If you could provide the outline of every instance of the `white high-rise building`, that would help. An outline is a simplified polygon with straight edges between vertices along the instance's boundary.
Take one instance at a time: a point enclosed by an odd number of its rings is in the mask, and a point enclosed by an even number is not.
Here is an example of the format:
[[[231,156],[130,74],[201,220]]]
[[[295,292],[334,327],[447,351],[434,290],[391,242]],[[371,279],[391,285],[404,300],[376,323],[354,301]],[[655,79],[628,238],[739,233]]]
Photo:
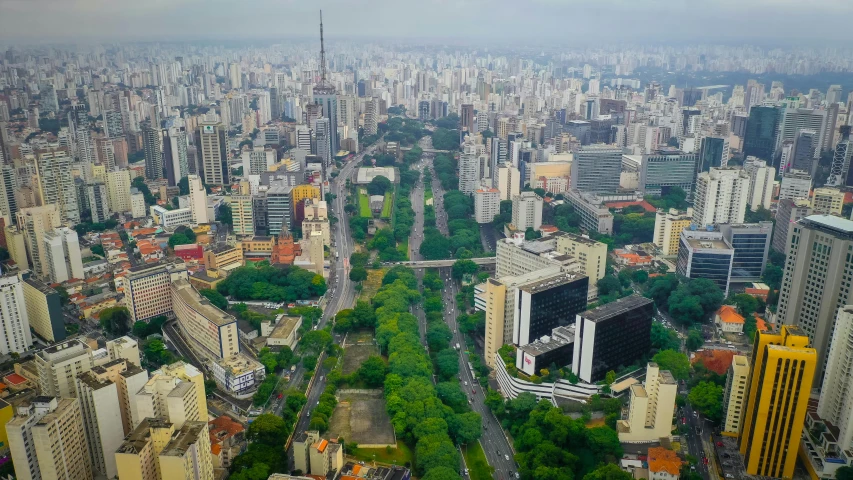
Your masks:
[[[853,443],[853,375],[849,374],[853,366],[853,306],[848,305],[840,309],[835,320],[835,327],[829,352],[826,358],[825,373],[821,390],[817,413],[822,419],[830,422],[839,429],[837,436],[838,445],[848,447]]]
[[[106,183],[109,205],[112,212],[122,213],[131,211],[131,180],[129,170],[115,170],[106,172]]]
[[[77,232],[66,227],[61,227],[45,233],[43,238],[45,258],[52,283],[61,283],[71,279],[86,279],[83,270],[82,259]]]
[[[13,274],[0,277],[0,326],[2,330],[0,334],[0,354],[8,355],[14,352],[20,353],[29,349],[33,344],[24,297],[22,281],[18,275]]]
[[[533,192],[523,192],[512,198],[512,222],[516,229],[520,231],[524,231],[528,228],[532,228],[533,230],[537,230],[541,227],[542,219],[543,199]]]
[[[497,169],[497,188],[500,192],[500,200],[510,200],[520,192],[520,171],[516,168],[508,164],[500,164]]]
[[[812,178],[807,172],[799,170],[790,170],[783,174],[780,187],[779,200],[780,202],[785,199],[809,198],[812,184]]]
[[[747,173],[739,168],[724,167],[726,168],[711,168],[709,172],[703,172],[698,176],[694,204],[693,224],[700,226],[714,225],[724,223],[743,223],[748,199],[750,181]]]
[[[499,189],[482,186],[474,192],[475,206],[475,221],[480,224],[491,223],[499,212],[500,208],[500,193]]]
[[[193,223],[196,225],[209,223],[207,204],[207,196],[205,186],[203,185],[200,177],[196,175],[189,175],[188,180],[190,207]]]
[[[243,176],[252,175],[260,175],[265,172],[269,171],[276,161],[276,155],[275,150],[258,146],[241,153],[241,158],[243,162]]]
[[[750,177],[750,184],[749,188],[748,201],[751,211],[755,212],[760,207],[770,210],[773,191],[773,184],[776,172],[774,167],[768,166],[766,161],[756,158],[758,157],[748,156],[744,164],[744,169]]]
[[[467,142],[463,144],[463,151],[460,156],[458,164],[459,174],[459,190],[468,195],[472,195],[479,185],[481,180],[481,159],[478,154],[476,146],[472,143]]]

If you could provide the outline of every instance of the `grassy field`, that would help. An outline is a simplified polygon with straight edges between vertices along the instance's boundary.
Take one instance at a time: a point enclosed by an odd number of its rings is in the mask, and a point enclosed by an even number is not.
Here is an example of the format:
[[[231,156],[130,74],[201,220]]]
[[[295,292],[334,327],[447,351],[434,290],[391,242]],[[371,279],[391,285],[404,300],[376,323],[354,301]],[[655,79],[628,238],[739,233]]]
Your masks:
[[[388,219],[391,217],[392,208],[393,204],[393,198],[392,191],[385,191],[383,206],[381,213],[381,218]]]
[[[369,201],[369,197],[365,189],[359,189],[359,215],[362,217],[370,218],[373,216],[370,208]]]
[[[379,449],[358,448],[353,451],[347,451],[346,454],[354,457],[362,461],[371,462],[375,459],[378,462],[389,464],[403,465],[407,462],[412,462],[413,458],[412,450],[402,441],[397,441],[397,449],[387,449],[383,448]]]
[[[382,279],[386,273],[386,269],[367,269],[368,278],[362,283],[362,290],[360,293],[358,300],[368,301],[374,296],[375,296],[381,286]]]
[[[409,260],[409,241],[407,237],[403,242],[399,242],[397,246],[397,250],[404,255],[406,260]]]
[[[478,440],[478,442],[463,449],[463,453],[467,467],[469,468],[469,475],[471,480],[489,480],[493,478],[493,468],[488,463],[482,448]]]

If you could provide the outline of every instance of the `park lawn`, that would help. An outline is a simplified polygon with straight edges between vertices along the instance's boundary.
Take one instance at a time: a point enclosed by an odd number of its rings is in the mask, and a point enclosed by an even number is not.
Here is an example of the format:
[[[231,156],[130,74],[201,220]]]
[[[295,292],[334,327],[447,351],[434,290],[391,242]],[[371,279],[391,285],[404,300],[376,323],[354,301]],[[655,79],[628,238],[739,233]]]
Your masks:
[[[388,449],[384,448],[358,448],[346,452],[347,454],[365,462],[373,462],[375,454],[375,461],[391,465],[392,464],[401,466],[413,461],[413,454],[411,449],[403,441],[397,441],[397,449],[390,449],[390,454]]]
[[[369,197],[364,189],[359,190],[359,215],[362,217],[371,218],[373,217],[369,202]]]
[[[493,473],[494,469],[489,465],[479,441],[463,449],[463,454],[469,473],[470,480],[489,480],[493,478]]]
[[[393,198],[391,190],[385,192],[384,196],[383,207],[381,213],[381,218],[386,219],[390,218],[393,204]]]
[[[367,269],[368,278],[362,282],[362,289],[358,299],[369,302],[377,293],[382,284],[382,279],[387,269]]]
[[[399,252],[404,256],[405,260],[409,260],[409,241],[408,236],[404,241],[400,242],[398,242],[397,247],[398,252]]]

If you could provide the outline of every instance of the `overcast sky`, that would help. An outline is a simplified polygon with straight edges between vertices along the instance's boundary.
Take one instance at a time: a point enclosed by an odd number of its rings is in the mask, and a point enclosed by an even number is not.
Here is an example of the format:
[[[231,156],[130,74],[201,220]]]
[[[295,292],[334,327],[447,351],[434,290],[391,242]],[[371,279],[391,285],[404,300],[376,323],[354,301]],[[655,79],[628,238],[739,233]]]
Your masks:
[[[827,42],[853,39],[850,21],[853,5],[850,0],[630,0],[330,0],[316,2],[311,0],[0,0],[0,36],[6,43],[77,38],[84,40],[134,40],[270,38],[317,35],[318,9],[324,9],[326,32],[329,37],[342,36],[480,39],[484,40],[511,39],[528,42],[565,40],[607,43],[614,40],[690,42],[785,41]]]

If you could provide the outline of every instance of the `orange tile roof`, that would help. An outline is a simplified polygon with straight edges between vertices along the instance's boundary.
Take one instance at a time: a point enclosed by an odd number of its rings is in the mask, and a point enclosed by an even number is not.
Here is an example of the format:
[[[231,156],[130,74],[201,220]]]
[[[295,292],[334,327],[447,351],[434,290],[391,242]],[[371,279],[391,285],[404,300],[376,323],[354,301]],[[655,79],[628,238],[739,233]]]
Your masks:
[[[661,447],[653,447],[648,449],[648,459],[649,471],[654,472],[665,472],[675,476],[679,475],[682,462],[678,457],[674,451]]]
[[[756,319],[756,329],[763,332],[768,330],[768,326],[772,328],[774,326],[773,324],[769,324],[762,318],[756,315],[755,317]]]
[[[317,443],[317,450],[321,453],[323,453],[325,450],[328,444],[328,441],[324,439]]]
[[[727,305],[723,305],[717,312],[717,314],[724,323],[742,324],[746,323],[744,317],[737,313],[736,309],[732,306]]]
[[[220,454],[222,448],[220,444],[216,443],[211,445],[211,451],[212,455],[217,456]]]

